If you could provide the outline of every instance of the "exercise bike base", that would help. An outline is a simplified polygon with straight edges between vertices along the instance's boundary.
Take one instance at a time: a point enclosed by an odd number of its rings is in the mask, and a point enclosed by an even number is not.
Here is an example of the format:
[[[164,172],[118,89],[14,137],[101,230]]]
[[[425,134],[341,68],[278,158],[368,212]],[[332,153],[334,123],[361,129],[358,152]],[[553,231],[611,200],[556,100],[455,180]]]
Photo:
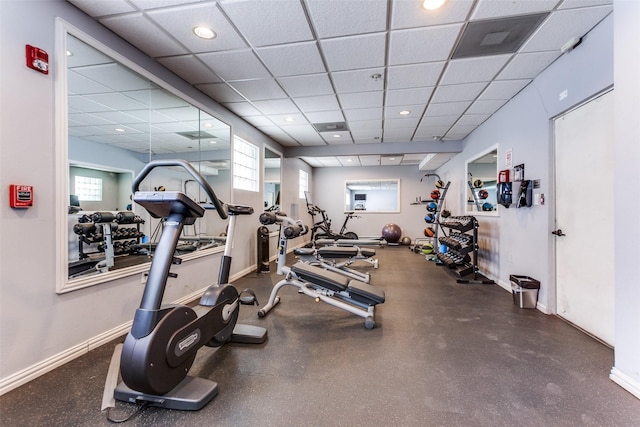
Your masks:
[[[218,384],[208,379],[197,377],[187,376],[171,391],[163,395],[155,395],[145,394],[131,389],[122,381],[116,388],[114,394],[115,398],[119,400],[131,403],[148,403],[152,406],[178,410],[199,410],[215,397],[218,393]]]
[[[267,338],[267,331],[265,328],[251,325],[241,324],[236,324],[231,337],[231,342],[237,343],[256,344],[260,344],[265,342]]]

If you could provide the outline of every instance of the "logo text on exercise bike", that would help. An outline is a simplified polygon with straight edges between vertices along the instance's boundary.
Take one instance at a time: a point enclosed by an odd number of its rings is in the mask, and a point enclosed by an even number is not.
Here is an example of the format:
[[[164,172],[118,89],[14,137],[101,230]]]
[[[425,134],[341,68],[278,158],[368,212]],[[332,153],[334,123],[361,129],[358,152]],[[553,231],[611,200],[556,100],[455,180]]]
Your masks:
[[[186,350],[199,340],[200,334],[200,332],[198,328],[196,331],[195,331],[177,344],[177,350],[176,352],[179,357]]]

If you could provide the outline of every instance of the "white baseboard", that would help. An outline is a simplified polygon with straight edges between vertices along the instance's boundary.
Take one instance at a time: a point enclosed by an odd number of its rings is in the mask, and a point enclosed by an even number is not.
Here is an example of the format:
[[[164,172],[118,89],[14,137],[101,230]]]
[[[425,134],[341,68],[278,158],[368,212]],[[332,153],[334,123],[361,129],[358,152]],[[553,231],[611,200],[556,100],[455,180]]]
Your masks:
[[[640,382],[632,378],[618,369],[613,367],[610,374],[609,378],[614,382],[629,392],[637,398],[640,399]]]

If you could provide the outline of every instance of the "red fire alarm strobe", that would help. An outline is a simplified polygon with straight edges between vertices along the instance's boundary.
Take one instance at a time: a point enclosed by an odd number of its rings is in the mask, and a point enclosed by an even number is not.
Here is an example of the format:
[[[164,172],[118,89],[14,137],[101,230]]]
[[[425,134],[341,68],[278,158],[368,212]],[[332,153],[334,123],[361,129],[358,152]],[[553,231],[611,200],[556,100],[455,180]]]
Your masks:
[[[48,56],[47,52],[39,48],[30,45],[26,45],[26,63],[27,67],[31,68],[44,74],[48,74],[49,65]]]
[[[10,208],[27,208],[33,206],[33,186],[20,185],[10,184]]]

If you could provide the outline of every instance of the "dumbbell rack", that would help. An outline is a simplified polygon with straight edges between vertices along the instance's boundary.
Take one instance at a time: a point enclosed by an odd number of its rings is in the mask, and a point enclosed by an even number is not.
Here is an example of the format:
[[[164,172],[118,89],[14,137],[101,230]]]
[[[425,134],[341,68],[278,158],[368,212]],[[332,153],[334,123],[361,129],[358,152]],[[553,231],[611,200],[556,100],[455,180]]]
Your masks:
[[[449,233],[439,238],[439,242],[447,247],[447,253],[437,253],[438,260],[458,276],[457,283],[493,283],[493,281],[488,281],[479,277],[479,271],[477,263],[478,255],[478,230],[479,224],[475,217],[471,216],[456,216],[447,218],[440,222],[440,226],[448,229]],[[472,279],[465,279],[466,277],[472,275]]]
[[[107,269],[113,267],[115,256],[120,255],[129,255],[137,253],[136,245],[140,244],[141,238],[145,236],[140,230],[140,225],[144,223],[144,220],[138,216],[128,212],[120,212],[115,215],[109,212],[97,212],[90,215],[82,215],[79,219],[78,224],[74,224],[73,232],[78,235],[78,241],[79,261],[88,258],[91,253],[85,252],[84,245],[98,244],[98,252],[104,252]],[[119,225],[135,225],[135,228],[131,227],[119,227]]]

